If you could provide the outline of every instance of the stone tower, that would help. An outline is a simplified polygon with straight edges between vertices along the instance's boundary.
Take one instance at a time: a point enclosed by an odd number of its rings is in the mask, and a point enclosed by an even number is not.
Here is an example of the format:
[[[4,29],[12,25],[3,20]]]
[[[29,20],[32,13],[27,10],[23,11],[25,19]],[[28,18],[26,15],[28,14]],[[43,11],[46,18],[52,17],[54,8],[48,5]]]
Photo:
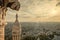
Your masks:
[[[16,19],[12,28],[12,40],[21,40],[21,25],[19,23],[18,18],[18,14],[16,14]]]

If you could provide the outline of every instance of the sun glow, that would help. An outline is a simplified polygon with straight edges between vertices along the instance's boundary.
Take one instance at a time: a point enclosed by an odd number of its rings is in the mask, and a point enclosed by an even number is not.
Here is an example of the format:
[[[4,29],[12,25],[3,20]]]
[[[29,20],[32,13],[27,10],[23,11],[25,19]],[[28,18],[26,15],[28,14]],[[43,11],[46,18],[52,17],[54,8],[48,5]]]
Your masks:
[[[47,17],[53,17],[57,15],[58,11],[59,10],[53,9],[51,9],[47,15]]]

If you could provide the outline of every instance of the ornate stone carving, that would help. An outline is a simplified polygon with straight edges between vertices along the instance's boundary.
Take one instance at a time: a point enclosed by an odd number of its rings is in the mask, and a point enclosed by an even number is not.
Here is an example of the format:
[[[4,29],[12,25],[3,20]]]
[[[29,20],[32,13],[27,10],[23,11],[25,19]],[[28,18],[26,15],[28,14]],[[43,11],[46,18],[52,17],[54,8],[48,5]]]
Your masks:
[[[2,32],[0,35],[2,35],[2,37],[0,37],[0,40],[5,40],[5,27],[6,23],[5,19],[7,8],[8,7],[14,10],[19,10],[20,6],[20,2],[19,4],[18,0],[12,1],[14,0],[9,1],[11,0],[0,0],[0,32]]]

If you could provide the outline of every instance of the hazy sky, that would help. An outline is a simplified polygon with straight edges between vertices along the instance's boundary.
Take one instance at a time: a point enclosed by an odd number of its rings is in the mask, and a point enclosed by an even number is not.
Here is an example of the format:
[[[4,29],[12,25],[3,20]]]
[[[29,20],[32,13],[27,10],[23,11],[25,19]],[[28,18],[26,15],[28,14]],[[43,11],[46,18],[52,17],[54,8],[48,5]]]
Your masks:
[[[14,20],[15,22],[15,16],[17,12],[19,16],[19,21],[24,22],[47,22],[45,21],[49,22],[53,21],[56,22],[60,21],[60,6],[56,6],[57,3],[60,2],[60,0],[19,0],[21,5],[21,7],[19,11],[15,11],[8,8],[7,15],[6,17],[7,21],[13,22]]]

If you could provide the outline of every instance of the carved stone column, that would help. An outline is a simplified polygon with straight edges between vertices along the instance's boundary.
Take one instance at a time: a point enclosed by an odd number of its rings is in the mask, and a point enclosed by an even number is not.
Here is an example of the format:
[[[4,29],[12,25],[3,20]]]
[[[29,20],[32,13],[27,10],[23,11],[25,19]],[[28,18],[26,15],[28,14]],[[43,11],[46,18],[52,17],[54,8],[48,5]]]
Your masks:
[[[6,11],[7,9],[3,7],[1,8],[0,6],[0,40],[5,40],[4,37],[5,39],[4,35],[5,37],[5,31],[6,19],[5,21]]]

